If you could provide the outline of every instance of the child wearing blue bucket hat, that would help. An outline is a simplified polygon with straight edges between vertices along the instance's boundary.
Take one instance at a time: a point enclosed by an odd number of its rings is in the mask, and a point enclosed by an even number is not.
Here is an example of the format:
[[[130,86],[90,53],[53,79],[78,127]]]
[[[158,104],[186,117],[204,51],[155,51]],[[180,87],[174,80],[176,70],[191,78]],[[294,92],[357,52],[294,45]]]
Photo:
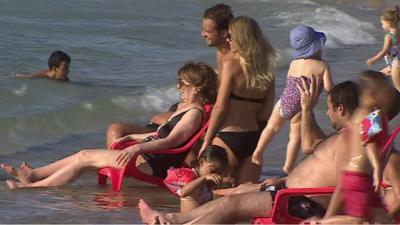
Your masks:
[[[325,90],[329,92],[334,85],[331,76],[329,65],[322,58],[322,49],[326,40],[325,34],[321,32],[316,32],[311,26],[297,26],[290,31],[290,43],[293,48],[293,59],[289,67],[286,85],[280,99],[275,105],[271,116],[266,127],[264,128],[256,149],[252,157],[252,163],[261,164],[264,151],[275,134],[279,132],[286,120],[290,120],[290,126],[289,141],[287,147],[286,160],[283,168],[284,172],[289,173],[292,169],[296,160],[300,146],[300,128],[301,94],[298,88],[310,84],[313,75],[317,83],[322,81]],[[320,92],[322,90],[316,90]]]

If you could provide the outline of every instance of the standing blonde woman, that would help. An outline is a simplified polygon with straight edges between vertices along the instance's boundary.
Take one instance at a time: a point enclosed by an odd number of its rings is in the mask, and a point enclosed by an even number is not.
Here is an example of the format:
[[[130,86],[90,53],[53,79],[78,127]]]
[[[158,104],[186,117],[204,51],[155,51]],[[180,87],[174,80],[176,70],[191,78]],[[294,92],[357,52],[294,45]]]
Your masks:
[[[225,61],[222,66],[218,96],[211,115],[209,128],[206,135],[200,154],[210,144],[221,146],[227,151],[230,167],[236,180],[237,184],[249,181],[256,181],[260,175],[261,166],[254,165],[251,161],[251,157],[260,136],[260,132],[264,127],[271,113],[273,105],[275,91],[274,62],[276,58],[276,52],[268,41],[263,35],[259,26],[254,19],[247,17],[237,17],[232,19],[229,25],[229,36],[227,40],[234,55],[232,59]]]

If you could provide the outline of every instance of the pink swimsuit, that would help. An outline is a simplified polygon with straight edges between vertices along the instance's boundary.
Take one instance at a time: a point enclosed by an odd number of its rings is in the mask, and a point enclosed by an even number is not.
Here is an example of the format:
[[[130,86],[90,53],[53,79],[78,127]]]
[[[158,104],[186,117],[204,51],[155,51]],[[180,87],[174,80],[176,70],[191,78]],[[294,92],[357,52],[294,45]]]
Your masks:
[[[164,179],[164,183],[169,190],[170,192],[179,197],[183,197],[181,195],[181,188],[192,181],[198,178],[199,177],[193,168],[170,168],[167,173],[167,177]],[[198,197],[197,195],[195,200],[201,204],[205,203],[209,201],[213,200],[213,194],[211,190],[209,189],[207,185],[203,185],[203,186]]]

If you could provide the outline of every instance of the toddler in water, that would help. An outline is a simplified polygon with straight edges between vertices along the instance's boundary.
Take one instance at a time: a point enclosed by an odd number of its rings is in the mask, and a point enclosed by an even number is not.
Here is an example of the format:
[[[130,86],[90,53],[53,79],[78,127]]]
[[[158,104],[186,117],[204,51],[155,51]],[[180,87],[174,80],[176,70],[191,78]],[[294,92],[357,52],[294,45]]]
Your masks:
[[[219,187],[220,184],[225,183],[232,183],[232,179],[220,176],[228,169],[228,159],[226,151],[221,147],[214,145],[209,145],[202,153],[199,159],[198,164],[195,168],[172,168],[168,170],[168,174],[164,181],[164,183],[171,192],[181,198],[180,204],[181,212],[189,211],[213,199],[212,187]]]
[[[367,65],[371,67],[372,65],[383,57],[384,57],[386,66],[380,71],[387,75],[391,75],[391,69],[392,65],[398,66],[399,43],[399,34],[398,27],[400,12],[399,6],[395,7],[395,8],[384,11],[380,18],[381,23],[383,29],[385,33],[384,39],[384,43],[381,51],[377,53],[374,57],[370,58],[366,61]]]
[[[69,67],[71,62],[71,59],[69,55],[64,52],[58,50],[53,52],[50,56],[48,60],[48,65],[49,69],[36,72],[32,73],[18,73],[15,75],[16,77],[37,78],[48,78],[60,81],[69,81],[68,75],[69,71]]]
[[[279,132],[286,120],[290,120],[290,128],[289,141],[287,146],[286,161],[283,169],[287,174],[292,170],[300,147],[300,113],[301,109],[300,102],[300,93],[296,85],[302,85],[303,81],[310,82],[311,76],[315,76],[317,80],[323,80],[323,84],[326,91],[329,92],[333,86],[329,65],[322,58],[322,49],[326,41],[326,37],[324,33],[314,31],[314,29],[308,26],[297,26],[290,31],[290,39],[291,45],[294,49],[293,58],[288,71],[286,86],[279,100],[275,105],[271,116],[266,127],[264,129],[252,158],[252,162],[261,166],[263,157],[264,150],[275,134]]]
[[[390,83],[383,73],[374,71],[363,71],[360,76],[360,89],[359,106],[354,113],[352,119],[351,123],[345,131],[349,148],[349,162],[342,172],[340,183],[336,190],[340,192],[340,195],[334,194],[331,201],[328,211],[334,212],[330,210],[338,205],[343,201],[343,211],[345,215],[331,217],[320,222],[324,223],[331,223],[335,224],[344,223],[348,224],[353,223],[373,222],[372,208],[378,208],[383,206],[378,192],[382,179],[383,163],[389,152],[388,149],[382,149],[388,139],[388,134],[387,119],[384,113],[380,110],[382,102],[390,95],[391,91]],[[341,196],[341,198],[335,197],[336,196]]]

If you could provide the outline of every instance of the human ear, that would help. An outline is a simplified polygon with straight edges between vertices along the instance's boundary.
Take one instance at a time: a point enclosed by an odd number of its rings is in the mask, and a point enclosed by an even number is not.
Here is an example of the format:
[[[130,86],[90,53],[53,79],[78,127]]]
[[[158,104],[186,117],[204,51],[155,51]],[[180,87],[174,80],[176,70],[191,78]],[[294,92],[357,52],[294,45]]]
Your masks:
[[[337,109],[340,113],[342,115],[346,114],[345,113],[345,109],[343,105],[342,104],[338,104]]]
[[[199,94],[200,92],[200,88],[198,87],[197,86],[194,90],[195,95],[196,94]]]

